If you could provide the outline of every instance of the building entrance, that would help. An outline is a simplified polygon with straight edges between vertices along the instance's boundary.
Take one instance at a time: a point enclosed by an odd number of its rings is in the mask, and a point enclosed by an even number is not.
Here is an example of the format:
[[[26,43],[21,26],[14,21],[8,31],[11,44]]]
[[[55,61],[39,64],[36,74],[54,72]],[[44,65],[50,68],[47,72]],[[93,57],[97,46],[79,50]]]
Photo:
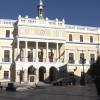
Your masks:
[[[35,68],[32,66],[31,65],[28,69],[28,78],[30,83],[32,83],[36,81],[36,68]]]
[[[59,75],[58,71],[55,67],[51,67],[49,71],[49,76],[50,74],[49,78],[50,82],[55,81],[57,78],[58,80],[58,75]]]
[[[20,83],[23,82],[24,82],[24,71],[22,69],[20,72]]]
[[[46,68],[44,67],[40,67],[39,70],[39,81],[40,81],[44,82],[45,80]]]

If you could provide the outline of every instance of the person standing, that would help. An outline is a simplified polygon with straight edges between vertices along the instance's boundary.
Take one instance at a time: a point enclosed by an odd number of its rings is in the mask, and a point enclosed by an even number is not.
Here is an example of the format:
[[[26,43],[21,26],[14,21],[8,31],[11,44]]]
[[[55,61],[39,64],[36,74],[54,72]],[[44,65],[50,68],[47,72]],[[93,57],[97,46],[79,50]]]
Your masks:
[[[100,76],[95,76],[94,82],[96,87],[97,93],[97,95],[100,95]]]
[[[0,86],[2,92],[3,86],[1,84],[1,83],[0,81]]]

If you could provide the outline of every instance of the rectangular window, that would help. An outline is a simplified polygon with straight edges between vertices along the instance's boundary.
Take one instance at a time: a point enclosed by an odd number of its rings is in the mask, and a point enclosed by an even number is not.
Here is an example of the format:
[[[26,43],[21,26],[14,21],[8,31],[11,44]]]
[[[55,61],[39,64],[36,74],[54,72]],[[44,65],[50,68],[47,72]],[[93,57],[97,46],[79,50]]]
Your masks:
[[[10,30],[6,30],[6,37],[10,37]]]
[[[90,54],[90,64],[93,64],[95,61],[95,55],[94,54]]]
[[[83,42],[83,35],[80,35],[80,42]]]
[[[69,41],[72,41],[72,34],[69,34]]]
[[[90,36],[90,43],[93,43],[93,36]]]
[[[9,71],[4,71],[4,79],[8,79],[9,77]]]
[[[38,54],[39,62],[43,62],[43,50],[42,50],[38,52]]]
[[[4,60],[3,61],[5,62],[9,62],[10,60],[10,50],[4,50]]]
[[[24,57],[24,52],[22,47],[21,46],[20,53],[20,61],[23,61]]]
[[[31,62],[33,61],[33,52],[29,51],[28,52],[28,61]]]
[[[49,52],[48,53],[50,63],[51,62],[53,62],[53,60],[54,54],[52,50]]]
[[[80,64],[84,63],[83,62],[84,57],[84,53],[80,53]]]
[[[73,53],[69,53],[69,63],[74,63],[74,54]]]

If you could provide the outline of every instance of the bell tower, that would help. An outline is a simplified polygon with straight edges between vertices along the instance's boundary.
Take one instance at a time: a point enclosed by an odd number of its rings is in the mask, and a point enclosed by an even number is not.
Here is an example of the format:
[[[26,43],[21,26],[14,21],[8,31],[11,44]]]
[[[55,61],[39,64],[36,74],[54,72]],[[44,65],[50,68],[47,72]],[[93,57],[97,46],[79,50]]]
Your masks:
[[[41,19],[45,18],[44,17],[44,7],[43,0],[40,0],[38,6],[37,4],[38,13],[38,17]]]

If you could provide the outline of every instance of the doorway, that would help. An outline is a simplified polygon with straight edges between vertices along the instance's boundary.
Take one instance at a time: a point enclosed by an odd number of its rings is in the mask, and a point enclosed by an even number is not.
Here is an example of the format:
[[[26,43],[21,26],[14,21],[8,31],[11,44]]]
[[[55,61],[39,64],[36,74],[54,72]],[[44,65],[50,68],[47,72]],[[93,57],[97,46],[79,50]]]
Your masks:
[[[44,82],[45,80],[46,68],[44,67],[40,67],[39,70],[39,81]]]

